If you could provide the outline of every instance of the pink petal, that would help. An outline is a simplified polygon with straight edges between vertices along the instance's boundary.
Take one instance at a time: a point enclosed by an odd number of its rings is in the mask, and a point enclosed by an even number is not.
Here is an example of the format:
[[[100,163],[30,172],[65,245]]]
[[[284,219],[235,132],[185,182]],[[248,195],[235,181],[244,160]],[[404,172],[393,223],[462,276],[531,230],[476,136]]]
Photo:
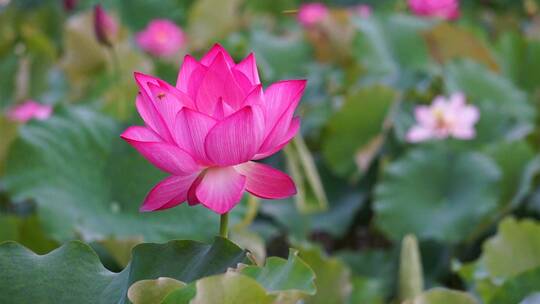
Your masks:
[[[252,105],[259,105],[264,106],[265,100],[264,91],[263,93],[262,84],[261,86],[260,84],[255,86],[245,98],[243,102],[243,106]]]
[[[464,106],[466,102],[466,97],[463,93],[459,92],[452,94],[449,99],[449,103],[450,107],[455,108],[460,108]]]
[[[235,109],[239,108],[246,94],[238,85],[233,76],[230,69],[227,65],[224,55],[221,52],[217,54],[215,59],[209,67],[198,89],[196,100],[197,109],[201,112],[211,115],[214,111],[216,105],[220,97],[221,98]]]
[[[206,66],[208,66],[212,65],[214,61],[217,57],[219,54],[223,55],[226,65],[231,68],[235,66],[234,60],[232,58],[226,50],[226,49],[221,46],[221,45],[217,43],[215,44],[214,44],[212,48],[201,58],[200,63]]]
[[[236,82],[242,91],[243,92],[251,92],[255,85],[252,84],[252,83],[244,73],[233,68],[231,71]]]
[[[162,80],[158,80],[158,85],[159,83],[160,88],[171,94],[173,98],[175,98],[182,106],[187,107],[193,109],[195,109],[195,104],[193,100],[189,95],[185,93],[173,86]]]
[[[226,103],[220,98],[212,116],[213,117],[218,120],[221,120],[234,112],[234,109]]]
[[[185,108],[178,113],[176,118],[174,138],[176,142],[180,147],[189,152],[199,161],[202,163],[208,163],[208,159],[204,147],[205,139],[209,131],[217,122],[214,118],[199,112]]]
[[[277,122],[288,109],[292,109],[291,117],[301,98],[306,85],[306,80],[288,80],[277,82],[269,86],[265,91],[265,101],[266,129],[268,133],[273,129]]]
[[[167,125],[155,107],[149,96],[145,93],[139,92],[136,98],[136,107],[139,113],[146,125],[147,125],[154,131],[161,136],[164,140],[168,142],[172,142],[172,138]]]
[[[279,151],[291,141],[298,132],[300,128],[300,120],[297,116],[291,120],[289,127],[286,133],[282,136],[275,136],[271,133],[267,138],[261,147],[259,151],[253,158],[255,160],[262,159],[274,154]],[[277,130],[274,131],[277,132]]]
[[[461,122],[472,126],[473,125],[480,119],[480,113],[477,107],[470,105],[464,107],[460,114],[460,120]]]
[[[177,78],[176,88],[183,92],[187,94],[193,99],[195,99],[197,91],[203,78],[206,73],[207,67],[201,64],[194,58],[190,55],[185,55],[183,63]]]
[[[265,152],[272,150],[278,145],[285,141],[289,133],[290,128],[292,119],[296,108],[300,99],[302,91],[300,91],[300,97],[294,98],[294,102],[288,104],[288,106],[275,123],[266,123],[266,130],[267,134],[263,143],[258,153],[262,153],[266,154]],[[266,119],[272,119],[271,113],[266,112]],[[268,99],[266,99],[266,104],[270,103]],[[264,98],[267,98],[266,94]],[[266,111],[269,111],[268,107]]]
[[[187,93],[188,89],[188,84],[193,73],[199,66],[200,64],[195,58],[188,54],[184,56],[183,62],[177,77],[176,88],[186,93]]]
[[[206,154],[216,165],[223,166],[235,165],[250,160],[258,149],[261,142],[264,130],[264,121],[257,112],[250,105],[229,116],[215,125],[208,134],[205,141],[205,146]]]
[[[140,89],[140,91],[136,98],[136,107],[140,115],[146,124],[168,142],[172,142],[172,138],[167,124],[159,112],[152,100],[152,95],[148,84],[158,85],[158,81],[156,78],[136,72],[134,75],[137,83]]]
[[[433,101],[431,107],[434,108],[439,108],[442,110],[446,108],[447,106],[447,99],[443,96],[437,96]]]
[[[434,137],[432,130],[419,126],[413,126],[409,131],[406,136],[408,142],[415,143],[423,141],[425,141]]]
[[[453,137],[460,139],[468,140],[473,139],[476,135],[475,129],[472,127],[461,127],[457,128],[454,128],[451,132]]]
[[[296,188],[292,179],[286,174],[267,165],[250,161],[235,167],[236,170],[247,178],[246,185],[246,190],[259,197],[267,199],[283,199],[296,194]]]
[[[420,125],[427,126],[435,126],[436,124],[436,120],[434,116],[433,117],[433,112],[429,107],[425,106],[419,106],[415,108],[415,116],[416,120]]]
[[[143,142],[161,142],[163,141],[159,135],[150,129],[146,127],[138,126],[130,126],[122,133],[121,137],[125,139],[133,140]]]
[[[223,214],[231,210],[234,206],[240,202],[246,183],[246,177],[240,174],[232,167],[216,167],[207,170],[196,190],[196,196],[204,206],[219,214]]]
[[[195,162],[190,154],[183,150],[173,145],[159,142],[145,142],[129,137],[134,134],[125,132],[120,136],[131,145],[149,161],[155,166],[168,173],[176,175],[185,175],[199,170],[199,166]]]
[[[198,172],[193,174],[180,176],[169,176],[158,183],[147,195],[142,206],[141,205],[140,211],[152,211],[161,210],[173,207],[182,203],[186,200],[188,190],[193,182],[198,177]]]
[[[450,131],[455,138],[464,139],[468,140],[475,138],[476,134],[474,126],[478,121],[480,117],[480,114],[477,108],[471,105],[462,107],[458,113],[456,113],[456,119],[455,123],[453,127]]]
[[[157,85],[159,84],[159,78],[139,72],[134,72],[134,77],[139,88],[142,93],[146,93],[149,97],[150,95],[150,91],[148,85],[150,83]]]
[[[260,84],[260,80],[257,68],[256,60],[254,54],[250,53],[247,57],[235,66],[234,69],[243,73],[249,80],[252,85],[256,85]]]
[[[175,96],[161,86],[152,83],[148,83],[148,85],[152,99],[154,103],[155,108],[162,118],[171,134],[172,132],[175,120],[177,114],[183,106],[181,102]]]
[[[187,200],[189,205],[192,206],[199,204],[201,203],[197,197],[196,192],[197,188],[201,182],[203,177],[205,173],[201,173],[203,174],[199,174],[199,175],[192,184],[187,193]]]

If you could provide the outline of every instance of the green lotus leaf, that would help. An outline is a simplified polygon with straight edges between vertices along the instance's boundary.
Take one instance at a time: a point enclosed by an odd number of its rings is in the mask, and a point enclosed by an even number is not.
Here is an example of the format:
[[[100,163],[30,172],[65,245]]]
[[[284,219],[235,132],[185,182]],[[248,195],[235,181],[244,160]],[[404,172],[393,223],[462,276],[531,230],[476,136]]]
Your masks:
[[[88,108],[78,107],[61,107],[56,110],[54,115],[45,121],[33,121],[20,128],[20,137],[12,144],[8,157],[5,180],[6,189],[14,200],[33,199],[38,205],[37,211],[45,229],[54,238],[60,240],[71,239],[76,233],[86,240],[121,239],[139,239],[162,242],[172,239],[210,240],[217,233],[219,216],[200,206],[190,207],[186,204],[162,212],[140,213],[138,210],[147,192],[165,175],[151,165],[133,149],[119,138],[122,128],[113,120]],[[232,222],[237,220],[235,213],[240,211],[240,205],[232,214]]]
[[[173,241],[163,244],[144,243],[133,248],[131,264],[119,273],[111,272],[104,267],[95,253],[89,246],[77,241],[72,241],[45,255],[37,255],[17,243],[7,242],[0,245],[0,303],[7,303],[129,303],[127,299],[128,289],[136,282],[166,277],[182,282],[191,283],[201,278],[225,272],[229,267],[236,267],[238,263],[245,261],[245,252],[229,241],[219,237],[211,244],[205,244],[193,241]]]
[[[481,154],[473,152],[458,152],[435,146],[437,147],[423,147],[414,149],[401,158],[393,162],[386,167],[382,178],[375,191],[375,200],[374,204],[377,225],[392,239],[398,240],[409,233],[415,234],[420,240],[430,238],[448,242],[457,242],[471,234],[478,224],[495,210],[499,199],[498,188],[501,175],[498,167],[491,159]]]

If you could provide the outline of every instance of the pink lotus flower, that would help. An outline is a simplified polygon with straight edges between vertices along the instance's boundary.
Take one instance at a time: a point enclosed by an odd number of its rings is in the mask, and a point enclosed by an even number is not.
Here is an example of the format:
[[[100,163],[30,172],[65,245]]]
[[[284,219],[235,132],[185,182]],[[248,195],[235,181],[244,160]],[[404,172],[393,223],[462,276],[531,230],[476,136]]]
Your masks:
[[[118,33],[118,25],[115,19],[108,14],[102,7],[102,6],[98,4],[94,8],[94,30],[97,40],[102,44],[110,47]]]
[[[434,17],[441,18],[447,20],[454,20],[458,18],[460,13],[459,8],[459,0],[408,0],[409,7],[414,14],[418,16]]]
[[[444,139],[450,137],[467,140],[475,137],[475,131],[474,126],[479,119],[480,114],[477,108],[471,105],[465,104],[465,96],[461,93],[454,93],[448,100],[441,96],[437,97],[434,101],[431,106],[418,106],[415,110],[415,116],[418,123],[410,129],[407,135],[408,142],[419,142],[431,139]]]
[[[315,2],[313,3],[309,3],[301,5],[297,16],[298,22],[305,27],[310,27],[315,25],[323,21],[328,15],[328,8],[322,3]]]
[[[145,51],[157,57],[169,57],[178,53],[179,50],[184,46],[185,40],[185,35],[181,28],[169,20],[163,19],[157,19],[150,22],[144,30],[136,35],[137,44]]]
[[[136,102],[137,108],[146,125],[129,127],[121,136],[155,166],[170,174],[150,191],[141,207],[141,211],[152,211],[170,208],[187,201],[191,206],[200,203],[217,213],[224,214],[233,208],[240,200],[245,190],[257,196],[268,199],[281,199],[294,195],[296,191],[295,185],[289,176],[264,164],[252,161],[262,159],[280,151],[299,131],[300,119],[292,116],[303,94],[306,80],[290,80],[277,82],[263,90],[258,74],[255,57],[252,53],[237,65],[221,45],[215,45],[199,62],[190,55],[185,56],[175,87],[157,78],[139,73],[134,74],[140,90]]]
[[[28,100],[23,103],[13,107],[7,111],[7,116],[10,120],[18,122],[25,123],[31,119],[44,120],[50,117],[52,113],[52,106],[38,103],[32,100]]]
[[[364,4],[360,4],[351,8],[351,12],[356,15],[362,18],[369,18],[372,14],[372,10],[371,6]]]

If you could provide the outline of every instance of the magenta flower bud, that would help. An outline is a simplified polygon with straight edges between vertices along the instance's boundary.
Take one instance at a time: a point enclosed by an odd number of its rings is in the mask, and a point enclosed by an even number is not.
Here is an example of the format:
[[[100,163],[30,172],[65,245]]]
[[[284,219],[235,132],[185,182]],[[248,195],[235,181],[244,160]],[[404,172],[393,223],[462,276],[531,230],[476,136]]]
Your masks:
[[[98,4],[94,8],[94,30],[97,40],[102,44],[111,47],[113,41],[117,34],[118,30],[118,26],[115,20]]]

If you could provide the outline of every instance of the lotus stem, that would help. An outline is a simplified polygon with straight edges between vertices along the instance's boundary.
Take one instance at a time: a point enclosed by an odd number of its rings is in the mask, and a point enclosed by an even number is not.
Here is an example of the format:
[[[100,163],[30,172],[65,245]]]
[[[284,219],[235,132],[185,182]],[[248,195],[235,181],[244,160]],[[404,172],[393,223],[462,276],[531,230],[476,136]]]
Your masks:
[[[222,214],[220,218],[220,236],[224,238],[228,238],[228,212],[223,214]]]

